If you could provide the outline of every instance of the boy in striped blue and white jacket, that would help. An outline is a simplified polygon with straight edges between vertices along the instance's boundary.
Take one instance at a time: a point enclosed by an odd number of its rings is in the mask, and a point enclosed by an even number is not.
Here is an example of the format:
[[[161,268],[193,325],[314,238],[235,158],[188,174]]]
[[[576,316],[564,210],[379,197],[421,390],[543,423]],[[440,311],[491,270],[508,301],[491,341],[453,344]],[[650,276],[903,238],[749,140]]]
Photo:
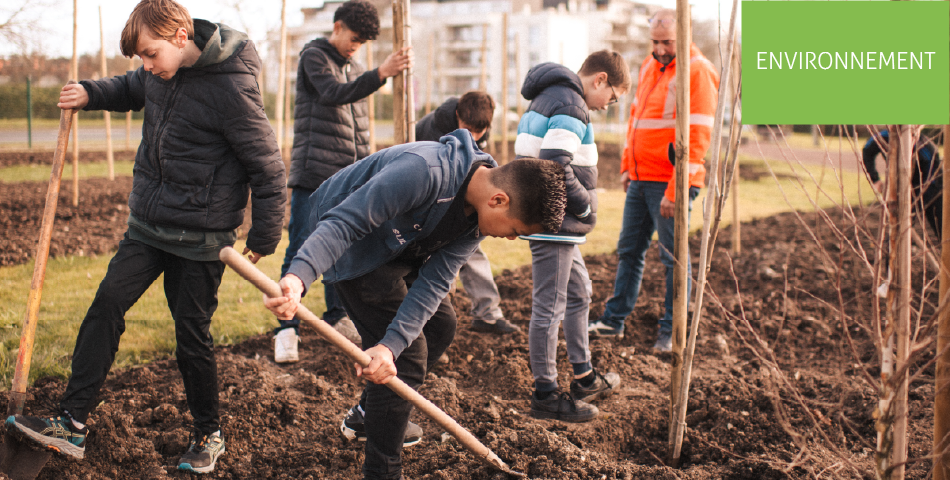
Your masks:
[[[521,93],[531,104],[519,123],[515,151],[517,157],[533,157],[554,161],[564,166],[568,201],[560,230],[520,237],[529,241],[532,254],[533,301],[529,332],[529,353],[535,388],[531,401],[531,415],[537,418],[552,418],[570,422],[587,422],[597,417],[598,409],[587,402],[607,395],[620,384],[620,377],[615,373],[602,374],[592,368],[587,329],[591,289],[591,282],[578,245],[583,244],[596,221],[597,152],[589,111],[604,109],[629,90],[631,83],[628,65],[618,53],[605,50],[590,54],[577,74],[557,63],[541,63],[528,72]],[[556,356],[558,328],[562,321],[574,377],[569,392],[560,392],[557,383]]]

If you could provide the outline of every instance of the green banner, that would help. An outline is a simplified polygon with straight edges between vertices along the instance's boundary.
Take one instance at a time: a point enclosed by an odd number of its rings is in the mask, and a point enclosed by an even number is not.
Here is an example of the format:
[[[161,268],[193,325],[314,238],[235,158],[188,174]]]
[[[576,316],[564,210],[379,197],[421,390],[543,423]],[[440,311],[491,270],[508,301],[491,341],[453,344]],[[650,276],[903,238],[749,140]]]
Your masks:
[[[950,2],[808,1],[743,1],[741,41],[742,55],[742,119],[744,124],[949,124],[950,118]]]

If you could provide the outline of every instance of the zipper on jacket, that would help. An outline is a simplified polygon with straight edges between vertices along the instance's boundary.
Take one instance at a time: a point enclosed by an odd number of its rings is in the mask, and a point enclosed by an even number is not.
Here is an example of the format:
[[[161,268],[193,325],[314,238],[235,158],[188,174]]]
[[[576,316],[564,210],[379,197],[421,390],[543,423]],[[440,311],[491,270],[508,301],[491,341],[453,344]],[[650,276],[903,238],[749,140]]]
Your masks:
[[[352,120],[353,128],[354,151],[353,162],[354,164],[358,159],[358,126],[355,114],[355,101],[350,104],[350,111]],[[348,60],[344,67],[343,72],[345,83],[349,83],[350,79],[348,74],[350,69],[351,64]]]
[[[639,165],[636,159],[635,148],[635,141],[637,130],[637,126],[639,122],[642,117],[637,117],[634,125],[633,132],[633,136],[631,139],[631,155],[633,156],[634,166],[634,172],[636,175],[636,181],[640,181],[639,176],[638,167]],[[648,99],[650,95],[655,88],[660,82],[659,80],[662,79],[665,74],[665,67],[663,72],[661,70],[661,75],[650,89],[644,98],[644,100]]]
[[[174,83],[171,94],[164,103],[165,111],[156,136],[156,157],[159,185],[164,184],[164,175],[162,165],[162,152],[163,138],[167,129],[172,108],[178,95],[181,90],[181,78],[179,74],[173,79]],[[155,189],[149,202],[150,207],[147,221],[151,219],[153,212],[157,205],[156,199],[161,189]]]

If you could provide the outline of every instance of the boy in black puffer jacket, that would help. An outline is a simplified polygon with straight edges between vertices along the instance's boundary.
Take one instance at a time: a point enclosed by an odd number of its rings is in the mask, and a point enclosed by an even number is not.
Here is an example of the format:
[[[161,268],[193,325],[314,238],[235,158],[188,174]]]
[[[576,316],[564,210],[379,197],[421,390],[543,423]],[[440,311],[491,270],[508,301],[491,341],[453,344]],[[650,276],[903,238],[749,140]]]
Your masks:
[[[289,239],[281,274],[285,274],[292,260],[305,239],[310,213],[308,198],[324,181],[340,170],[369,155],[368,111],[366,98],[385,84],[386,79],[411,66],[412,55],[408,47],[390,54],[378,68],[368,72],[353,58],[365,42],[375,39],[379,32],[379,17],[375,6],[364,0],[350,0],[335,10],[333,31],[329,38],[318,38],[306,44],[301,52],[297,75],[294,115],[294,139],[288,186],[292,188]],[[331,285],[324,287],[326,309],[323,319],[358,345],[361,340]],[[275,329],[275,362],[288,363],[298,361],[297,351],[299,319],[284,321]]]
[[[58,412],[49,417],[11,416],[6,422],[43,446],[82,459],[84,454],[87,418],[97,404],[97,396],[112,365],[125,326],[124,314],[162,273],[165,293],[175,323],[176,357],[194,427],[192,442],[177,468],[200,473],[212,472],[226,445],[220,427],[217,375],[210,325],[225,264],[216,257],[221,247],[234,245],[250,191],[253,221],[244,251],[254,262],[274,252],[280,239],[286,200],[285,174],[274,132],[266,117],[256,79],[261,63],[254,46],[247,36],[224,25],[191,18],[186,9],[171,0],[143,0],[134,9],[122,33],[121,48],[124,56],[140,55],[144,66],[123,76],[64,86],[58,107],[68,109],[124,111],[144,109],[143,138],[136,155],[127,232],[111,262],[79,331],[72,362],[72,372]]]

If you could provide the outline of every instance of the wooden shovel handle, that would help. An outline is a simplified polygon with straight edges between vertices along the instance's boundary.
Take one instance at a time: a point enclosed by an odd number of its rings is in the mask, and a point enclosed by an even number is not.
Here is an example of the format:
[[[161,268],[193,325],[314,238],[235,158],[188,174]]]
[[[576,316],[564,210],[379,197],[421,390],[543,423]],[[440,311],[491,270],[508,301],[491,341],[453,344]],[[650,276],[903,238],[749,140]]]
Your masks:
[[[503,471],[517,475],[493,452],[466,429],[460,425],[449,415],[398,378],[395,377],[385,385],[413,405],[454,437],[466,448],[482,460]],[[364,367],[370,363],[371,358],[361,349],[301,304],[298,309],[296,316],[302,320],[349,357]],[[232,248],[226,247],[219,252],[219,259],[229,266],[269,297],[279,297],[283,295],[279,285],[254,266],[249,260]]]
[[[24,406],[38,315],[55,217],[62,174],[65,163],[65,156],[74,110],[61,110],[57,142],[45,205],[35,257],[35,262],[21,337],[19,350],[8,408],[8,415],[21,414]],[[67,84],[75,84],[75,80],[70,80]]]

